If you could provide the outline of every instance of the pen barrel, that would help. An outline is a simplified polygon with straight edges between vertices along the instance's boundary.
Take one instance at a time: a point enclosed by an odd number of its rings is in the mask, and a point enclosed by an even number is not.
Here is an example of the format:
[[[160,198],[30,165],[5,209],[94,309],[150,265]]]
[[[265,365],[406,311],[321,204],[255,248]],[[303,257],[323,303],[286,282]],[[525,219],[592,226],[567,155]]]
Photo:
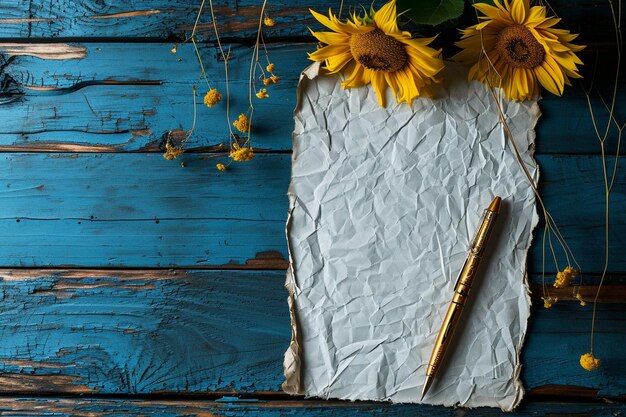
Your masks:
[[[498,213],[486,209],[481,220],[479,228],[476,232],[471,244],[470,249],[470,254],[481,256],[483,252],[487,242],[492,232],[495,221]]]
[[[437,337],[431,357],[427,368],[426,375],[430,377],[434,377],[445,354],[450,344],[450,341],[461,316],[463,305],[456,303],[453,298],[444,319],[444,325],[441,329]],[[455,297],[459,294],[455,293]]]
[[[451,342],[454,331],[459,321],[475,276],[479,266],[484,249],[493,229],[497,215],[497,211],[485,210],[479,227],[472,241],[468,256],[462,268],[457,281],[455,285],[453,297],[445,316],[442,327],[437,337],[431,357],[427,368],[426,375],[430,377],[434,377],[447,350]]]

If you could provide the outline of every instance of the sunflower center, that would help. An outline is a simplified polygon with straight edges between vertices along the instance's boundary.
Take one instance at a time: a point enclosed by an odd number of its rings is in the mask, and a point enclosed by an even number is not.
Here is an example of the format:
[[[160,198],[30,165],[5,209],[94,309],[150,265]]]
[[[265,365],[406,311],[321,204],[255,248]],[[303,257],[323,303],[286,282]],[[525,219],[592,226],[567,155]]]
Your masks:
[[[394,72],[402,68],[407,61],[408,57],[404,45],[377,28],[365,33],[352,35],[350,41],[351,53],[358,62],[370,70],[388,72]]]
[[[496,49],[500,56],[510,65],[517,68],[523,68],[530,69],[539,65],[544,61],[545,53],[544,47],[540,44],[529,30],[524,25],[514,25],[504,28],[498,35],[496,43]]]

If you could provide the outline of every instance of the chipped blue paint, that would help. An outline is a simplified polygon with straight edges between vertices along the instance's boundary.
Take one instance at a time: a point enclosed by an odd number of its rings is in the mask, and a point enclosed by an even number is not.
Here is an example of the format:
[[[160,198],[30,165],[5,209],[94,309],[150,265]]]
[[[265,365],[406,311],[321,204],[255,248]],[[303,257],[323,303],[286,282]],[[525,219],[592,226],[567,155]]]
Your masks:
[[[289,342],[290,331],[283,272],[205,271],[180,271],[1,271],[0,292],[4,301],[0,304],[0,330],[3,336],[0,346],[0,372],[6,377],[19,374],[25,379],[45,376],[49,383],[30,387],[41,391],[45,389],[67,391],[77,388],[105,393],[199,392],[232,390],[236,392],[277,391],[282,383],[282,359]],[[586,349],[592,309],[581,309],[576,302],[559,302],[549,311],[538,305],[532,309],[531,328],[522,358],[524,384],[530,389],[554,383],[599,389],[602,395],[626,394],[626,371],[622,348],[626,333],[622,305],[599,305],[596,353],[607,365],[596,372],[589,373],[578,366],[578,358]],[[0,385],[0,392],[15,387]]]
[[[3,336],[0,346],[0,372],[5,375],[47,375],[49,380],[36,390],[71,390],[72,385],[103,393],[151,393],[160,391],[277,390],[282,376],[281,356],[288,343],[290,328],[282,273],[204,272],[157,272],[139,276],[131,274],[121,278],[106,272],[83,278],[71,274],[52,273],[31,279],[0,282],[3,302],[0,306],[0,330]],[[71,381],[57,382],[60,375],[71,377]],[[0,392],[12,389],[0,386]]]
[[[65,417],[78,415],[111,416],[146,415],[157,417],[208,416],[233,417],[237,416],[266,417],[292,416],[305,417],[342,417],[348,415],[398,417],[486,417],[506,415],[513,417],[565,417],[575,415],[594,417],[616,417],[626,413],[626,405],[617,403],[607,404],[595,403],[577,403],[569,404],[557,403],[527,404],[520,407],[516,412],[504,414],[496,409],[483,408],[473,409],[434,407],[428,406],[354,402],[328,402],[296,399],[292,401],[260,401],[252,403],[237,401],[230,403],[221,403],[195,399],[181,399],[177,401],[101,399],[86,398],[72,399],[51,397],[49,398],[28,398],[0,399],[0,411],[9,415],[14,415],[47,416],[51,415]]]
[[[24,94],[6,99],[0,107],[0,148],[6,151],[36,151],[40,154],[5,153],[0,156],[0,266],[19,267],[76,265],[82,267],[192,267],[231,264],[239,267],[262,251],[273,251],[286,258],[284,230],[290,162],[289,154],[259,155],[252,161],[220,174],[213,166],[224,159],[208,153],[188,154],[170,163],[159,155],[126,151],[158,152],[168,131],[190,128],[192,116],[191,87],[199,72],[190,45],[180,46],[174,56],[169,41],[188,33],[197,9],[197,2],[154,0],[140,2],[23,0],[0,3],[0,38],[70,38],[87,49],[84,59],[48,60],[30,56],[12,56],[3,71]],[[27,269],[0,270],[0,360],[1,392],[128,394],[155,394],[155,400],[147,402],[125,399],[0,398],[0,411],[7,414],[112,415],[145,414],[159,417],[208,413],[226,416],[249,415],[340,416],[349,413],[395,416],[501,415],[497,409],[461,410],[387,404],[266,401],[251,394],[244,401],[235,398],[236,392],[277,391],[282,381],[282,356],[290,337],[283,272],[176,270],[111,271],[69,270],[42,271]],[[581,85],[575,84],[561,99],[548,95],[539,103],[544,114],[536,130],[544,199],[586,273],[602,270],[603,199],[599,157],[584,154],[599,154]],[[606,365],[593,374],[583,371],[576,362],[588,345],[591,309],[560,301],[550,310],[534,307],[522,360],[524,381],[528,389],[560,384],[598,389],[601,395],[626,395],[624,303],[599,306],[595,352]],[[259,150],[290,151],[296,81],[315,45],[290,43],[270,46],[270,55],[282,80],[255,110],[253,145]],[[581,43],[595,42],[584,59],[590,64],[595,53],[603,55],[602,44],[612,41],[612,26],[607,24],[608,2],[551,2],[574,32],[582,32]],[[267,41],[291,35],[310,42],[306,26],[321,29],[307,12],[310,2],[270,1],[268,11],[278,24],[267,32]],[[216,0],[224,39],[252,39],[259,2]],[[224,106],[203,107],[203,86],[198,93],[198,126],[189,147],[201,151],[228,142]],[[522,407],[515,416],[569,415],[612,416],[625,413],[624,404],[533,404]],[[614,188],[611,269],[623,281],[625,241],[625,177],[620,175]],[[233,90],[232,115],[246,110],[249,46],[232,44],[230,72]],[[209,78],[222,90],[223,70],[206,24],[200,30]],[[229,391],[220,401],[158,401],[158,393],[209,393]],[[537,283],[540,264],[538,232],[531,253],[530,268]],[[339,3],[318,0],[313,6],[321,12]],[[449,27],[439,39],[456,37],[455,29]],[[615,147],[614,136],[606,142],[610,151]],[[556,270],[548,257],[547,270]],[[596,284],[597,275],[585,280]],[[601,123],[606,114],[597,110]]]
[[[214,158],[209,154],[184,154],[180,160],[168,161],[158,154],[37,154],[10,153],[0,155],[0,266],[38,266],[75,265],[87,267],[189,267],[244,263],[261,252],[275,251],[287,260],[285,228],[288,206],[287,191],[290,174],[291,154],[258,154],[252,161],[231,165],[231,169],[223,173],[214,168],[215,162],[225,162],[227,158]],[[543,155],[538,157],[541,168],[543,198],[584,271],[590,273],[602,271],[603,258],[603,201],[600,157],[596,156],[559,156]],[[626,250],[626,217],[617,215],[613,217],[612,250],[615,255]],[[619,176],[616,183],[613,199],[614,214],[626,207],[626,177]],[[530,271],[541,272],[541,228],[538,228],[531,253]],[[611,266],[615,271],[626,270],[626,258],[614,255]],[[557,269],[548,255],[546,269],[553,272]]]
[[[44,150],[62,150],[58,145],[80,146],[81,151],[115,151],[156,150],[169,130],[190,129],[193,117],[192,85],[198,80],[199,69],[192,45],[180,45],[177,54],[170,53],[171,44],[88,43],[83,45],[87,50],[85,59],[49,60],[26,56],[15,57],[7,67],[7,71],[23,89],[24,95],[20,100],[0,107],[0,146]],[[301,71],[310,64],[306,54],[316,48],[313,44],[293,45],[269,46],[269,54],[281,79],[280,83],[267,87],[271,98],[260,101],[253,97],[255,103],[253,145],[258,148],[276,150],[291,150],[291,135],[293,128],[293,111],[296,105],[296,85]],[[537,148],[539,153],[600,153],[600,147],[597,141],[582,86],[578,84],[567,90],[562,98],[547,94],[540,104],[543,115],[537,127]],[[207,90],[206,85],[200,82],[197,99],[198,118],[195,133],[187,147],[198,148],[227,144],[229,135],[224,102],[210,109],[203,105],[202,99]],[[229,74],[231,81],[231,118],[247,111],[250,48],[232,44]],[[223,66],[215,46],[203,46],[201,50],[212,86],[225,92]],[[595,103],[595,112],[600,125],[604,125],[606,114],[601,103]],[[607,152],[615,148],[615,139],[612,135],[607,142]],[[104,82],[125,82],[131,85],[111,85]],[[626,96],[626,92],[620,92],[620,99]],[[620,120],[626,115],[617,113]],[[29,115],[26,119],[15,115]]]
[[[200,3],[183,0],[152,0],[128,3],[113,1],[84,0],[79,2],[63,0],[56,0],[54,6],[39,0],[23,1],[4,3],[0,7],[0,15],[10,21],[2,22],[0,37],[6,38],[109,37],[125,38],[132,37],[167,38],[173,35],[182,36],[191,31]],[[276,26],[266,31],[269,37],[278,36],[296,36],[309,35],[306,26],[315,22],[308,12],[308,8],[314,6],[322,11],[338,7],[336,0],[315,0],[314,4],[301,1],[276,0],[268,3],[266,12],[276,20]],[[261,4],[255,0],[215,0],[214,5],[219,18],[220,30],[223,37],[250,37],[256,34],[256,28]],[[202,39],[213,38],[209,15],[208,1],[198,33]],[[22,23],[13,19],[25,19]]]
[[[260,252],[277,251],[286,259],[285,223],[288,205],[286,192],[289,179],[290,155],[258,155],[250,162],[234,165],[224,174],[215,168],[215,162],[227,162],[227,157],[214,158],[209,155],[185,154],[176,161],[168,161],[158,154],[2,154],[0,160],[0,266],[31,266],[77,265],[86,266],[146,266],[157,267],[183,265],[194,267],[208,265],[243,264]]]
[[[22,99],[0,106],[0,146],[17,146],[26,149],[33,146],[54,148],[54,144],[71,144],[85,147],[78,150],[110,151],[157,149],[169,131],[191,129],[193,121],[193,86],[198,79],[200,68],[192,46],[188,44],[179,46],[176,55],[170,52],[172,44],[88,44],[85,59],[45,60],[31,56],[14,58],[6,70],[24,90]],[[269,47],[271,59],[276,61],[276,72],[281,78],[280,83],[266,87],[271,97],[261,101],[254,97],[253,146],[263,149],[290,149],[293,126],[293,112],[296,102],[296,86],[301,70],[309,64],[305,51],[315,49],[310,45]],[[196,97],[198,119],[195,132],[187,148],[213,146],[225,143],[227,150],[229,138],[225,99],[209,110],[202,102],[208,88],[202,79]],[[231,123],[241,113],[248,113],[248,85],[251,48],[232,45],[229,68],[231,99]],[[211,86],[225,94],[223,63],[216,48],[211,46],[201,48]]]

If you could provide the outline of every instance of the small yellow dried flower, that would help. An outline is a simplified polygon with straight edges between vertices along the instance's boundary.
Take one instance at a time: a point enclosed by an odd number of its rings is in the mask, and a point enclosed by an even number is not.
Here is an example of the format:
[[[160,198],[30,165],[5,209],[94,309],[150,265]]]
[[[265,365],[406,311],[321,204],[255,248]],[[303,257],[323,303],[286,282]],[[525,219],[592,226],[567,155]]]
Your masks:
[[[581,355],[580,360],[580,364],[582,368],[588,371],[591,371],[597,368],[601,365],[601,360],[597,358],[591,353],[592,352]]]
[[[573,279],[577,276],[578,272],[568,265],[563,271],[557,273],[556,280],[553,285],[556,288],[563,288],[569,285]]]
[[[219,103],[222,97],[222,96],[217,89],[213,88],[213,89],[209,90],[204,97],[204,103],[209,108]]]
[[[558,298],[549,296],[547,297],[542,297],[542,298],[544,302],[544,308],[548,309],[552,307],[558,300]]]
[[[246,115],[244,114],[240,114],[237,120],[233,122],[233,126],[238,130],[243,133],[248,133],[250,129],[250,123]]]
[[[269,78],[264,78],[263,80],[263,84],[266,86],[270,85],[271,83],[272,85],[272,80]]]
[[[280,77],[275,75],[272,75],[270,78],[270,79],[273,84],[277,84],[280,80]]]
[[[166,143],[166,151],[163,155],[165,159],[170,160],[176,159],[179,156],[184,153],[184,149],[172,146],[170,143]]]
[[[580,306],[586,306],[587,304],[586,300],[585,302],[584,300],[580,294],[581,293],[577,293],[575,296],[576,299],[580,302]]]
[[[250,160],[254,158],[254,153],[252,147],[240,147],[236,142],[230,152],[230,157],[234,160],[238,162],[242,162]]]
[[[268,94],[266,89],[264,88],[263,88],[259,90],[260,91],[256,93],[257,98],[261,99],[268,98],[269,98],[269,94]]]
[[[171,53],[176,54],[177,52],[177,46],[179,45],[175,44],[173,48],[171,50],[170,49]]]
[[[270,27],[271,27],[275,26],[275,22],[274,19],[270,18],[271,17],[266,16],[263,21],[265,26]]]
[[[216,168],[220,171],[226,171],[227,167],[223,164],[219,163],[217,165],[216,163]]]
[[[271,63],[270,63],[266,66],[266,70],[271,73],[273,72],[275,68],[275,64]]]

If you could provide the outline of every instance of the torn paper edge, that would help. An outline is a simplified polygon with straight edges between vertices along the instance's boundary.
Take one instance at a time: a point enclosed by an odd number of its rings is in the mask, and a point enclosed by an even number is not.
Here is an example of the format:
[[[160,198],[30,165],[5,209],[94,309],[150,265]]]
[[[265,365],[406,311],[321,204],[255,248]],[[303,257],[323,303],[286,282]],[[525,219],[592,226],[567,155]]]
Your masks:
[[[301,379],[302,365],[301,361],[302,355],[302,344],[298,327],[298,321],[295,297],[298,290],[293,267],[294,264],[291,252],[291,245],[289,241],[289,232],[292,220],[292,215],[296,202],[296,197],[292,190],[292,178],[291,180],[288,192],[289,208],[285,231],[286,234],[289,263],[286,275],[285,286],[288,292],[288,303],[290,315],[291,329],[291,337],[289,346],[284,356],[284,372],[285,380],[282,385],[283,391],[289,394],[296,395],[303,394],[302,377]],[[303,78],[313,79],[318,76],[321,66],[321,62],[316,62],[305,69],[300,76],[297,88],[297,101],[294,110],[294,117],[300,106]],[[295,131],[292,134],[292,148],[295,141]],[[296,155],[292,154],[292,160]]]
[[[503,411],[513,411],[521,402],[525,394],[525,390],[521,378],[522,363],[521,362],[521,354],[528,330],[528,323],[530,318],[532,303],[530,285],[529,287],[528,260],[529,252],[532,245],[534,231],[539,222],[539,217],[537,213],[537,195],[533,193],[533,211],[527,244],[525,248],[525,253],[523,265],[524,294],[527,307],[525,321],[525,326],[520,336],[519,342],[515,349],[516,353],[513,377],[516,395],[510,406],[506,408],[502,408]],[[530,109],[533,113],[535,122],[531,125],[532,133],[532,137],[530,141],[530,147],[527,151],[528,158],[534,163],[534,170],[533,185],[536,189],[540,176],[540,167],[534,156],[536,140],[536,126],[538,121],[541,116],[541,112],[537,100]],[[522,163],[526,162],[522,158]]]

